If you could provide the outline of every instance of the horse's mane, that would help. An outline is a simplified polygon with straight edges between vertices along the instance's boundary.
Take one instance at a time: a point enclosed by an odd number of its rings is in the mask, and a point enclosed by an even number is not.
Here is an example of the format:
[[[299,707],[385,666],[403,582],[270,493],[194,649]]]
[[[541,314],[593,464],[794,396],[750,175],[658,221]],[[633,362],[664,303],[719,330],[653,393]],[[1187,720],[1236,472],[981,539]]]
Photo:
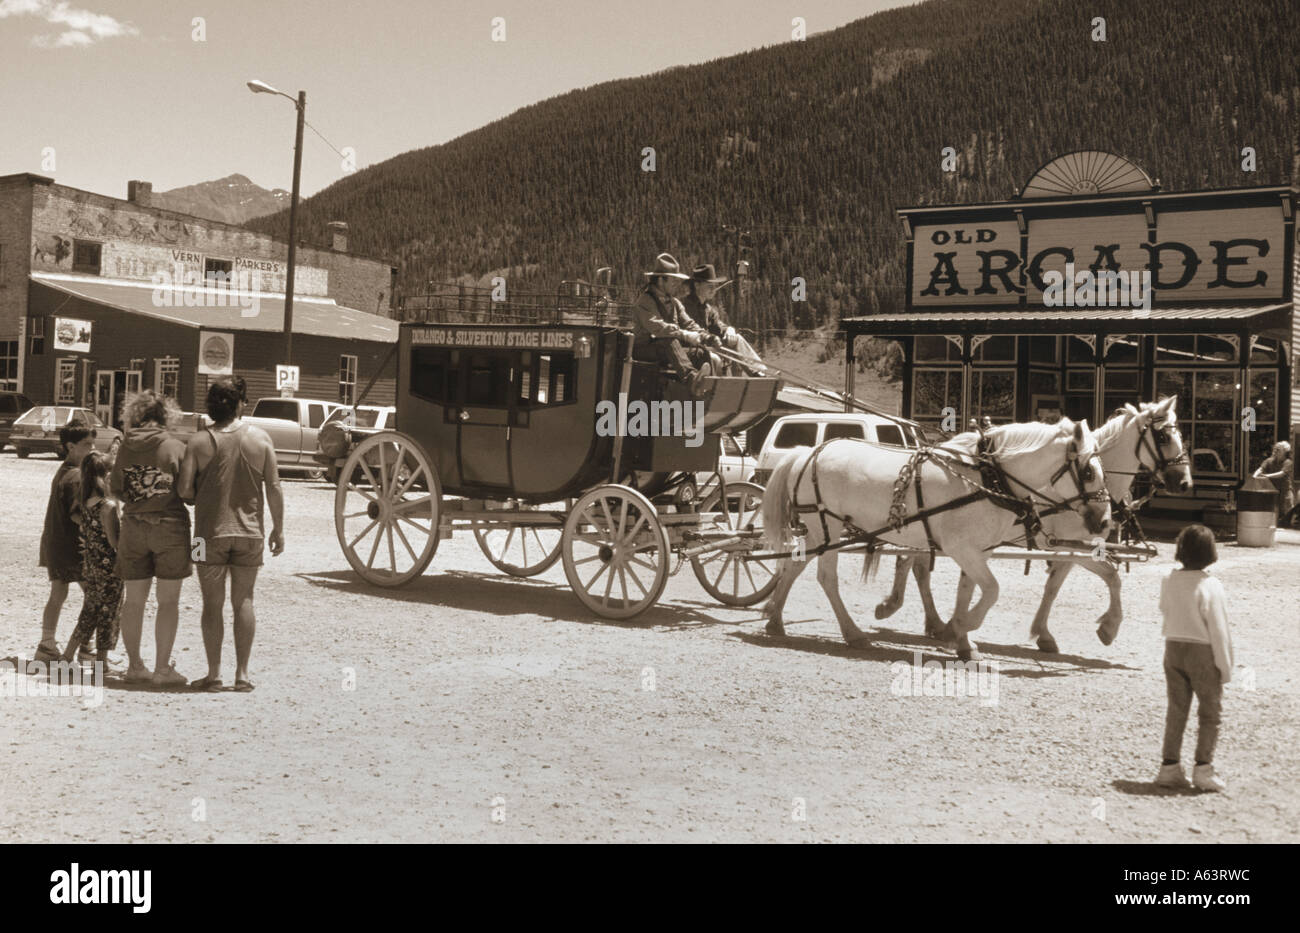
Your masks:
[[[1134,419],[1144,415],[1150,416],[1155,427],[1176,427],[1176,414],[1172,408],[1157,422],[1155,412],[1159,403],[1143,402],[1137,407],[1127,404],[1093,432],[1098,453],[1105,451],[1119,440],[1125,430]]]
[[[1012,458],[1036,452],[1059,440],[1073,437],[1075,423],[1066,417],[1055,424],[1035,422],[1009,424],[996,426],[983,433],[990,439],[993,451],[999,459]],[[976,455],[981,434],[971,430],[955,436],[937,447],[961,455],[972,456]],[[1087,460],[1095,453],[1096,444],[1092,432],[1086,432],[1084,445],[1079,455]]]

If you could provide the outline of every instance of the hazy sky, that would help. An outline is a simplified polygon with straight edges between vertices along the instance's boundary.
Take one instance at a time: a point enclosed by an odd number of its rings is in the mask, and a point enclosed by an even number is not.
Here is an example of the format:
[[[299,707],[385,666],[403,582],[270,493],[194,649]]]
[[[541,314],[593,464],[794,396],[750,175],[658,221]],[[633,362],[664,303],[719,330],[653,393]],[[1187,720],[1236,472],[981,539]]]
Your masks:
[[[790,41],[793,17],[804,17],[810,36],[904,2],[897,0],[491,0],[480,2],[229,0],[0,0],[0,175],[28,171],[54,176],[61,183],[125,198],[127,179],[140,178],[163,190],[239,172],[265,187],[291,187],[294,106],[282,97],[251,94],[244,82],[255,77],[291,94],[308,91],[307,120],[338,148],[353,147],[359,169],[411,149],[447,141],[528,104],[580,87]],[[308,195],[344,176],[340,157],[308,129],[305,136],[302,189]],[[492,42],[492,19],[504,17],[506,42]],[[204,18],[205,41],[194,41],[194,17]],[[41,167],[46,147],[54,148],[55,170]]]

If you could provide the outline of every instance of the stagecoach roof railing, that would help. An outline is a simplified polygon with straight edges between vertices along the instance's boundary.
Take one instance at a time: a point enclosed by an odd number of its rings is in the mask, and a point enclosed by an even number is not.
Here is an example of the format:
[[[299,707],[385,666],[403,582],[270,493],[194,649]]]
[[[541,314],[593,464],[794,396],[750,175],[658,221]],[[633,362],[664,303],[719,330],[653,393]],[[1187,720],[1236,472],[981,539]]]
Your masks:
[[[501,288],[453,283],[431,283],[420,292],[403,296],[400,302],[400,319],[406,322],[488,324],[580,324],[626,328],[631,324],[633,301],[621,296],[618,287],[592,284],[581,280],[567,280],[554,292],[526,291],[508,286]]]

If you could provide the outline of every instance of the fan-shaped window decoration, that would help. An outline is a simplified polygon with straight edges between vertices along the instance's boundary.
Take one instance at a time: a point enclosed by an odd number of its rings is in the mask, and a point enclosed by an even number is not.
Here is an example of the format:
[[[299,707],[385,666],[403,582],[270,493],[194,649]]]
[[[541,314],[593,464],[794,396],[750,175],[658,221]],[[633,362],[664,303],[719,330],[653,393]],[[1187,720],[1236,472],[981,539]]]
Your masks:
[[[1155,190],[1155,184],[1141,168],[1128,160],[1114,154],[1101,151],[1090,150],[1069,153],[1052,160],[1040,168],[1027,182],[1020,194],[1021,198],[1034,198],[1124,193]]]

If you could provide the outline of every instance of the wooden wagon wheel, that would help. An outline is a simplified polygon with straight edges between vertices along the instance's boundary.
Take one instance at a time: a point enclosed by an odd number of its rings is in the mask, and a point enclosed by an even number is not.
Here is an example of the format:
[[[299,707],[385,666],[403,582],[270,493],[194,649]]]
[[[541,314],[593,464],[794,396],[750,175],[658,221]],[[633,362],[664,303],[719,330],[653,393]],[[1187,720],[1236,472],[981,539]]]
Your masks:
[[[713,597],[724,604],[734,606],[751,606],[767,598],[777,585],[776,561],[746,561],[742,557],[763,543],[761,538],[745,538],[740,542],[691,559],[692,568],[702,587]],[[764,488],[752,482],[725,483],[725,501],[720,501],[718,490],[711,494],[700,509],[707,513],[720,512],[715,526],[717,530],[734,532],[740,530],[762,531],[761,506]]]
[[[392,587],[403,585],[423,573],[438,547],[441,510],[441,482],[425,453],[414,440],[396,432],[384,432],[365,438],[350,454],[341,472],[335,499],[335,523],[339,542],[350,565],[368,583]]]
[[[661,594],[669,575],[670,548],[667,534],[651,501],[635,490],[621,485],[606,485],[590,491],[580,498],[566,520],[561,548],[566,576],[572,589],[586,607],[605,618],[628,619],[651,607]]]
[[[548,570],[560,558],[563,529],[559,524],[552,526],[530,526],[516,525],[474,528],[474,535],[485,557],[500,570],[515,577],[530,577]],[[563,503],[563,511],[568,511],[574,503],[570,498]]]

